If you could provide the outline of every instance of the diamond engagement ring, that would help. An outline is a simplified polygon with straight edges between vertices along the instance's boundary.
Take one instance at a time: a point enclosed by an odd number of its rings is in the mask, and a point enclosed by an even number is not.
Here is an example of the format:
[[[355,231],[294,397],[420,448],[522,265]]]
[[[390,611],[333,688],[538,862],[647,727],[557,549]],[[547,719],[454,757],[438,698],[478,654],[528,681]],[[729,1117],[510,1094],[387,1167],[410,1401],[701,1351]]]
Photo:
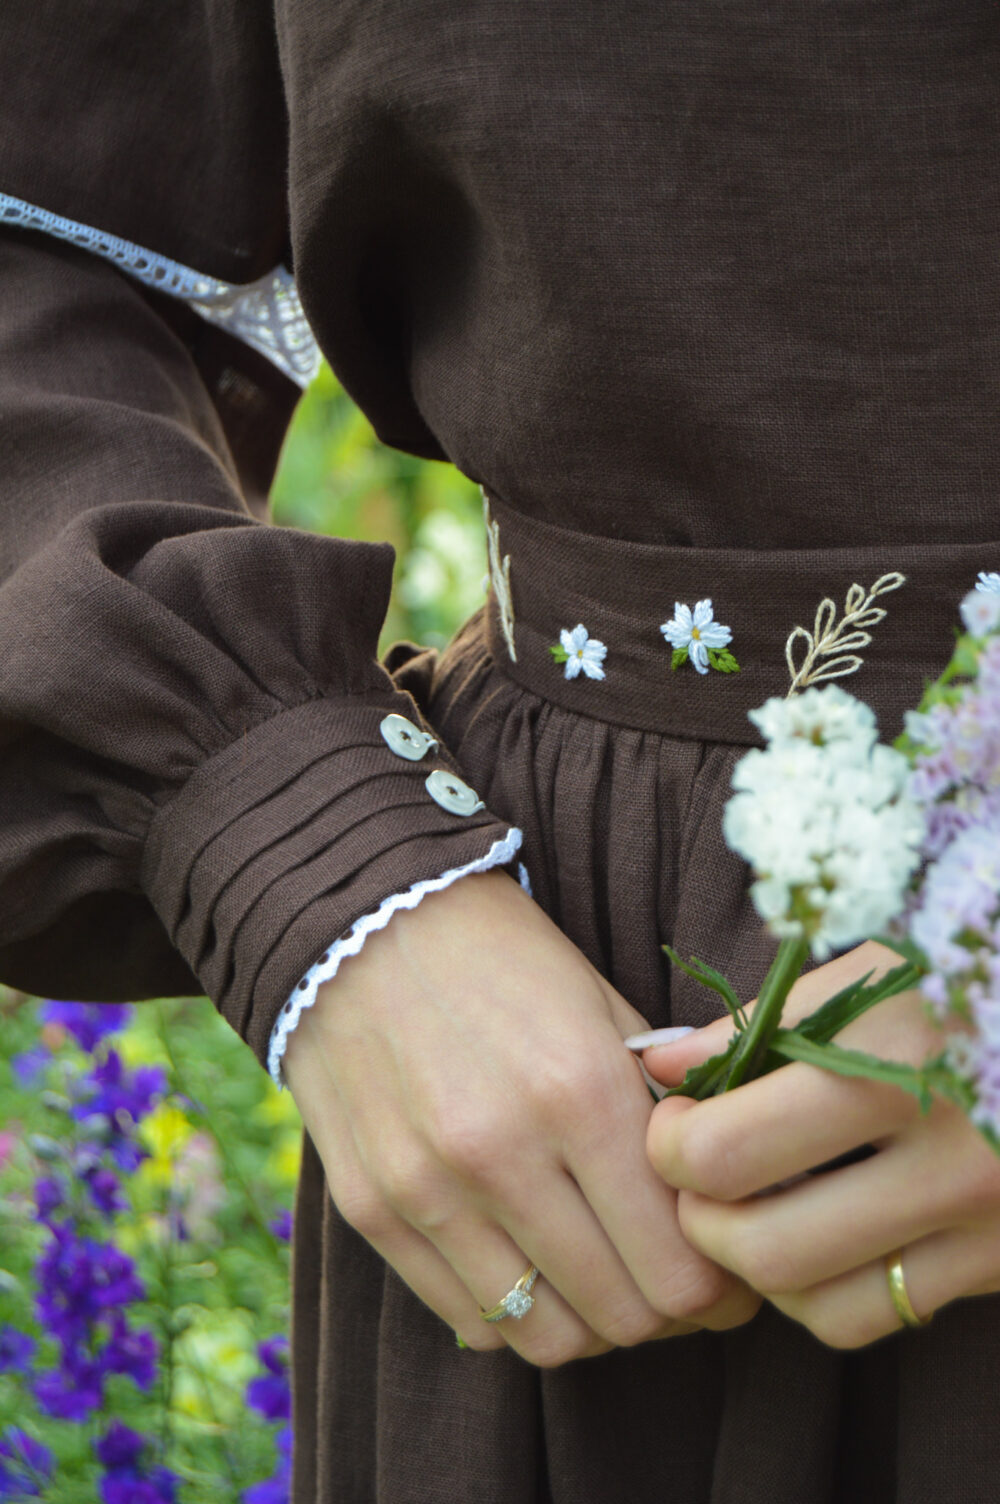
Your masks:
[[[535,1265],[529,1264],[528,1268],[508,1293],[490,1310],[480,1309],[480,1314],[485,1321],[493,1323],[498,1322],[509,1316],[519,1320],[529,1311],[535,1302],[535,1298],[530,1292],[540,1272]]]

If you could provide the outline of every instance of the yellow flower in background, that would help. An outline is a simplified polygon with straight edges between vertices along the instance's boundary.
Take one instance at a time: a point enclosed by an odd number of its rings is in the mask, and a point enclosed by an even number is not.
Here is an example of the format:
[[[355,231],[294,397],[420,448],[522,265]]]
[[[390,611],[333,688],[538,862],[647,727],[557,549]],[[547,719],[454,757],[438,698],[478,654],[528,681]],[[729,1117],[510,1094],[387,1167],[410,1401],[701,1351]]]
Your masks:
[[[287,1126],[299,1130],[301,1126],[301,1118],[290,1091],[279,1092],[275,1087],[269,1085],[261,1099],[254,1107],[253,1116],[260,1122],[269,1126]]]
[[[267,1163],[267,1171],[283,1182],[294,1184],[298,1178],[301,1160],[301,1138],[297,1131],[282,1133],[269,1156]]]
[[[150,1158],[142,1162],[136,1174],[138,1181],[159,1186],[171,1183],[175,1179],[177,1158],[195,1131],[183,1112],[171,1102],[163,1102],[139,1125],[138,1134],[145,1147],[150,1151]]]
[[[285,1184],[294,1184],[298,1178],[301,1159],[301,1119],[290,1092],[279,1092],[272,1086],[254,1107],[254,1117],[263,1124],[279,1130],[266,1162],[266,1172]]]

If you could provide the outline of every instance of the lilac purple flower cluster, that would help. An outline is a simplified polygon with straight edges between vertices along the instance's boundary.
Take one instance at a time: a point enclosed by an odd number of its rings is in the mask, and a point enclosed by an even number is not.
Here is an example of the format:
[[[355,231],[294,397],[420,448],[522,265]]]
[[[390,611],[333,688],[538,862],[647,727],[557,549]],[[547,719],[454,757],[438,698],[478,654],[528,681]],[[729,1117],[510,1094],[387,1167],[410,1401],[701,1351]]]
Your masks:
[[[921,991],[948,1032],[948,1063],[975,1090],[971,1118],[993,1135],[1000,1136],[1000,579],[981,574],[979,586],[962,602],[962,617],[968,636],[960,641],[952,667],[938,686],[932,686],[920,711],[907,715],[906,733],[916,747],[910,784],[912,796],[924,807],[927,823],[925,853],[930,860],[909,924],[910,935],[923,952],[931,969],[921,982]]]

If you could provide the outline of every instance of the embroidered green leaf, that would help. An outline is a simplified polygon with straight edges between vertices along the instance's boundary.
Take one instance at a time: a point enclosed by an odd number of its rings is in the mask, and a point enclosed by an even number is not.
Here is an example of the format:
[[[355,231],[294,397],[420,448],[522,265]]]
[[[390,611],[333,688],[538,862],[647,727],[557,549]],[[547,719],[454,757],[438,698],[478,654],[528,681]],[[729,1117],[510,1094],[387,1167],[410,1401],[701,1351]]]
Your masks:
[[[673,649],[671,663],[671,670],[673,671],[687,661],[689,655],[687,647],[681,647]]]
[[[560,644],[554,644],[549,646],[548,650],[556,663],[564,663],[568,661],[569,655],[565,648]]]
[[[714,668],[721,672],[728,673],[739,671],[739,665],[728,648],[714,649],[709,648],[708,653],[709,661]]]

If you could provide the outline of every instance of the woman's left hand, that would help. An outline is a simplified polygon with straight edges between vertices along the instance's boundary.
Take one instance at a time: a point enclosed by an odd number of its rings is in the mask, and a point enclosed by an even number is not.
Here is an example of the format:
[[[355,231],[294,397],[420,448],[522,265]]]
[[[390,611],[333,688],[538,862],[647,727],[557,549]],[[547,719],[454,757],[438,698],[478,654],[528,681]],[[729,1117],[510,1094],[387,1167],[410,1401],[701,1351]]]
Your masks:
[[[646,1148],[655,1170],[679,1192],[679,1217],[684,1234],[697,1249],[734,1273],[831,1347],[856,1348],[901,1328],[887,1282],[886,1257],[901,1248],[906,1288],[915,1313],[922,1319],[956,1298],[1000,1291],[1000,1159],[959,1109],[937,1098],[926,1116],[910,1093],[880,1083],[843,1077],[796,1062],[706,1102],[674,1097],[660,1102],[651,1113]],[[877,1006],[838,1035],[838,1044],[917,1065],[941,1050],[942,1035],[931,1025],[917,992],[905,992]],[[802,1018],[853,977],[898,964],[898,957],[872,941],[799,978],[785,1007],[785,1023]],[[728,1017],[675,1043],[645,1050],[642,1062],[652,1077],[667,1085],[679,1084],[687,1069],[722,1049],[733,1031]],[[877,1150],[873,1157],[757,1195],[867,1143]]]

